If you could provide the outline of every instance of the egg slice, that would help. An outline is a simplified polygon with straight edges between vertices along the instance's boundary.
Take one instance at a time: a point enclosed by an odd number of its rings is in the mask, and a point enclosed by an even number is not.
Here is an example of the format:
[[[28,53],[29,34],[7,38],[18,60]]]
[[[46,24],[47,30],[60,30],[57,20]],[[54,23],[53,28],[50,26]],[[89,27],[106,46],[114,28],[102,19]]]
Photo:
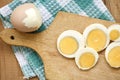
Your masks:
[[[118,68],[120,67],[120,42],[114,42],[110,44],[107,48],[105,52],[105,56],[106,60],[111,67]]]
[[[82,47],[83,48],[85,44],[84,43],[84,39],[81,33],[78,32],[74,30],[66,30],[68,31],[63,31],[65,32],[61,33],[57,40],[57,48],[60,53],[61,54],[65,57],[70,58],[74,58],[75,56],[75,54],[80,47]]]
[[[82,48],[78,50],[76,54],[75,61],[78,67],[83,70],[87,70],[92,68],[93,67],[94,67],[98,60],[99,56],[97,52],[95,52],[97,51],[92,48],[86,47],[88,48]]]
[[[85,30],[84,29],[83,35],[85,38],[85,42],[87,47],[90,47],[94,49],[98,52],[104,49],[105,47],[106,49],[106,47],[109,43],[110,42],[107,28],[103,25],[101,24],[96,23],[94,24],[89,25]]]
[[[109,33],[110,40],[115,41],[120,41],[120,25],[118,24],[115,24],[111,25],[108,29],[108,35]]]

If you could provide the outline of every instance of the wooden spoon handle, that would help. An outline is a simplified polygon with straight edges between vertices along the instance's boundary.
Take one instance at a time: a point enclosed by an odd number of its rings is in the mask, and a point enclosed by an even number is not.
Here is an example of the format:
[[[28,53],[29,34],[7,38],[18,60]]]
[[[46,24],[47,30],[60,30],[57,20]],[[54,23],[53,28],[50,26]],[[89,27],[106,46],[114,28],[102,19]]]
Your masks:
[[[0,35],[1,39],[8,44],[12,45],[16,45],[29,47],[35,49],[36,49],[36,45],[35,47],[36,43],[34,43],[36,37],[37,38],[35,34],[27,33],[25,33],[19,32],[14,29],[6,29],[4,30],[0,33]]]

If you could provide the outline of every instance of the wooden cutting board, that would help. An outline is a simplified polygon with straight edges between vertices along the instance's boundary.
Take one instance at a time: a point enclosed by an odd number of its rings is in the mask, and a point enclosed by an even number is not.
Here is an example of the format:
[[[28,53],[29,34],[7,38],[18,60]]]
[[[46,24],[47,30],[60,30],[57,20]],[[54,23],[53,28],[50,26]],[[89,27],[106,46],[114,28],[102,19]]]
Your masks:
[[[74,59],[69,59],[65,58],[61,55],[59,53],[57,50],[56,44],[58,36],[64,31],[70,29],[78,31],[82,33],[85,28],[89,25],[95,23],[99,23],[103,24],[107,27],[115,23],[102,20],[85,17],[74,14],[62,12],[59,12],[56,17],[55,19],[48,29],[40,33],[34,33],[36,34],[30,33],[25,33],[19,32],[13,29],[7,29],[1,32],[0,35],[1,39],[7,43],[8,44],[13,45],[17,45],[29,47],[33,49],[38,52],[38,53],[41,57],[43,61],[45,72],[46,80],[120,80],[120,69],[115,69],[110,67],[105,60],[104,55],[104,51],[103,51],[99,53],[100,57],[98,62],[96,66],[93,68],[87,71],[83,71],[79,69],[78,68],[75,63]]]

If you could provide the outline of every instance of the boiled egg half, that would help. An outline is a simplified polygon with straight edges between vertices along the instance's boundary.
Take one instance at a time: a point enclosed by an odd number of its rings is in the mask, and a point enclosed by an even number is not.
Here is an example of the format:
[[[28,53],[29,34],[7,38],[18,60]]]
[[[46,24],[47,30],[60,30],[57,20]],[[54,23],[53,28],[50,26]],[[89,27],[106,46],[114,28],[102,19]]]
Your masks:
[[[57,48],[60,53],[61,54],[65,57],[70,58],[74,58],[77,51],[80,47],[83,48],[85,46],[84,39],[81,33],[74,30],[67,30],[62,33],[60,35],[57,40]]]
[[[99,56],[97,52],[95,52],[97,51],[92,48],[86,47],[88,48],[82,48],[78,50],[76,54],[75,61],[78,67],[83,70],[87,70],[92,68],[93,67],[94,67],[98,60]]]
[[[118,68],[120,67],[120,42],[114,42],[112,43],[106,48],[105,55],[106,60],[111,67]]]
[[[109,34],[110,40],[115,41],[120,41],[120,25],[118,24],[114,24],[112,25],[108,28],[108,32]]]
[[[84,30],[83,35],[85,38],[86,47],[90,47],[94,49],[98,52],[106,48],[106,47],[109,43],[110,40],[109,39],[108,31],[106,27],[104,25],[96,23],[90,25]]]

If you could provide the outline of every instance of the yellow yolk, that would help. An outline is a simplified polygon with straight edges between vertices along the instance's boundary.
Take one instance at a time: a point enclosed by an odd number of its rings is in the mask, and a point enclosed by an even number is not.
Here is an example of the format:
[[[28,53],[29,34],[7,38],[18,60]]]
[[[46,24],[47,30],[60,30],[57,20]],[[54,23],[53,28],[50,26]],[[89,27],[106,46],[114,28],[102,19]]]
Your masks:
[[[105,34],[102,30],[96,29],[92,31],[91,31],[88,36],[87,39],[87,45],[92,48],[93,48],[97,51],[99,51],[104,48],[104,47],[106,43],[106,35]]]
[[[109,64],[114,67],[120,66],[120,46],[116,47],[112,49],[111,50],[108,54],[108,56]]]
[[[83,54],[82,54],[79,59],[79,64],[82,65],[80,66],[84,68],[88,68],[92,67],[95,62],[95,56],[91,53],[87,52]]]
[[[110,40],[115,40],[119,38],[120,36],[120,34],[118,30],[112,30],[110,33]]]
[[[61,51],[63,52],[61,53],[68,54],[73,54],[78,48],[78,43],[75,38],[71,37],[66,37],[64,38],[60,41],[60,42],[59,46]]]

